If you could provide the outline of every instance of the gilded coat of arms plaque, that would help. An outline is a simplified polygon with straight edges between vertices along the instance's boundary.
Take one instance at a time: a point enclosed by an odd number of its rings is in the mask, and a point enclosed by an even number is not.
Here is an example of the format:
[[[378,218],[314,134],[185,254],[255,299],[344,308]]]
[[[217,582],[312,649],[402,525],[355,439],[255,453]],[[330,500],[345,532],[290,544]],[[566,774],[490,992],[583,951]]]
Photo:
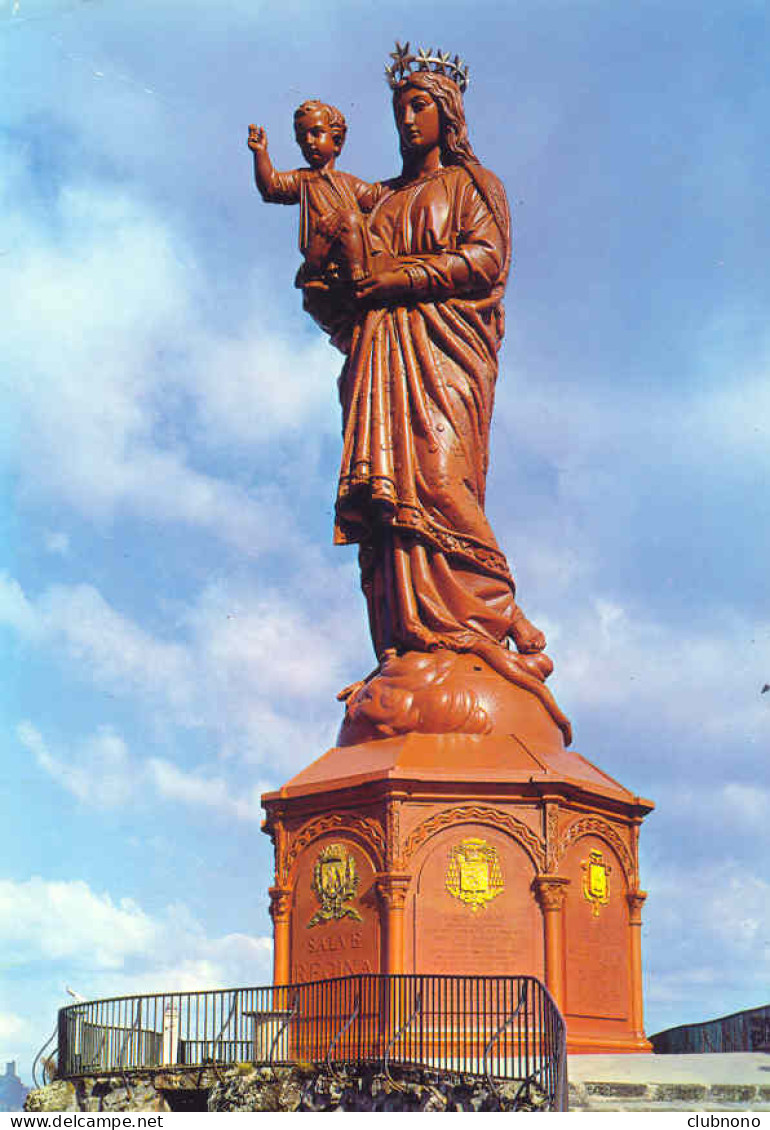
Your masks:
[[[500,863],[496,848],[479,838],[467,838],[451,849],[446,879],[446,888],[451,895],[470,906],[473,911],[484,906],[502,892],[504,885]]]
[[[309,928],[325,922],[347,918],[362,922],[362,916],[354,907],[347,905],[355,896],[360,881],[352,854],[341,844],[329,844],[319,854],[315,863],[311,887],[321,905],[308,924]]]
[[[592,904],[592,912],[595,917],[599,916],[601,906],[607,904],[610,899],[610,889],[609,878],[611,871],[611,867],[605,863],[601,850],[594,849],[590,851],[588,860],[582,861],[581,865],[583,872],[583,894],[585,899]]]

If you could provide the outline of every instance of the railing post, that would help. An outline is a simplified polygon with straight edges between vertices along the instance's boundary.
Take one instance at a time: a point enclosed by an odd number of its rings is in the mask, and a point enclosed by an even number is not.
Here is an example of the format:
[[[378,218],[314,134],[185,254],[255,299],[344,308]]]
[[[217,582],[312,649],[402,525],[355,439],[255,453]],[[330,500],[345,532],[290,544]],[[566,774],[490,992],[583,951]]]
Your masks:
[[[284,985],[290,982],[290,925],[291,903],[291,889],[276,886],[269,889],[270,903],[270,913],[274,926],[274,968],[273,981],[275,985]]]
[[[544,934],[545,984],[560,1010],[564,1011],[565,999],[565,989],[564,974],[565,966],[563,920],[562,914],[566,895],[566,890],[570,883],[568,878],[551,875],[541,875],[536,877],[533,884],[536,896],[543,914]]]
[[[69,1013],[67,1008],[61,1008],[58,1012],[57,1024],[58,1032],[58,1062],[61,1075],[65,1076],[73,1072],[74,1066],[74,1057],[71,1037],[74,1026],[69,1019]]]
[[[172,998],[169,1003],[164,1003],[162,1015],[162,1064],[167,1065],[173,1065],[177,1063],[179,1039],[179,1009],[175,1006]]]

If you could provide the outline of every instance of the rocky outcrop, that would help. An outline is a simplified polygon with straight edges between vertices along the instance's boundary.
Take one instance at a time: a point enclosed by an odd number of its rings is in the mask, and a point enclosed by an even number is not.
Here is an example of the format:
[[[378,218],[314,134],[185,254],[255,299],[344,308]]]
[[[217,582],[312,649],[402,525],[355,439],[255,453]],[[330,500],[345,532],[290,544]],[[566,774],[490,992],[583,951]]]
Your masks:
[[[88,1077],[75,1080],[57,1080],[28,1094],[24,1109],[31,1112],[59,1111],[70,1112],[131,1111],[168,1111],[172,1109],[152,1077],[133,1077],[130,1081],[123,1077]]]
[[[67,1112],[84,1109],[78,1103],[75,1084],[71,1081],[57,1080],[37,1089],[31,1090],[25,1099],[24,1110],[32,1112],[61,1111]]]
[[[29,1094],[26,1109],[32,1111],[157,1111],[180,1110],[310,1112],[376,1112],[381,1111],[446,1112],[511,1110],[518,1095],[518,1083],[499,1083],[497,1095],[484,1080],[474,1076],[417,1068],[393,1068],[387,1074],[379,1067],[364,1065],[323,1072],[312,1066],[266,1068],[247,1063],[224,1069],[210,1067],[193,1072],[145,1073],[128,1078],[115,1076],[55,1082]],[[518,1106],[528,1110],[543,1109],[543,1096],[532,1090]]]
[[[498,1085],[499,1099],[490,1089],[486,1081],[473,1076],[415,1068],[392,1068],[390,1074],[385,1074],[381,1068],[362,1066],[326,1072],[293,1068],[257,1068],[249,1066],[238,1073],[230,1073],[211,1089],[207,1109],[226,1111],[246,1110],[263,1111],[332,1112],[427,1111],[433,1112],[490,1111],[512,1109],[519,1085],[510,1083]],[[532,1093],[524,1109],[538,1109],[541,1097]]]

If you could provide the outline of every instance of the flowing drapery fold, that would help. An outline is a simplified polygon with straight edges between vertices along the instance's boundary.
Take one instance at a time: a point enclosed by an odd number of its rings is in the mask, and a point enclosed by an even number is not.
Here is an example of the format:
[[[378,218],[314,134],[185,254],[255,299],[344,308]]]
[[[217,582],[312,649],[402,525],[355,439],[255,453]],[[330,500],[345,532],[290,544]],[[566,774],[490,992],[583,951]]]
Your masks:
[[[509,223],[502,185],[486,169],[454,166],[409,183],[393,181],[368,220],[373,263],[415,266],[426,283],[418,300],[369,310],[350,327],[346,362],[340,380],[344,441],[336,511],[335,541],[359,544],[362,580],[377,655],[390,648],[476,650],[480,641],[504,643],[515,611],[513,579],[483,511],[489,440],[502,328],[502,295],[510,259]]]

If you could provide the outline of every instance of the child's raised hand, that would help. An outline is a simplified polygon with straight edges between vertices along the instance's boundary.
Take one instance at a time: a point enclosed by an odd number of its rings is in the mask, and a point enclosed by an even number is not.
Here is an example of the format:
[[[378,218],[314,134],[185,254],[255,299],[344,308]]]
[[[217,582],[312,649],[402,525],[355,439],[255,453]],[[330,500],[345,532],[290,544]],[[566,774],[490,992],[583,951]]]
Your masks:
[[[249,127],[248,146],[253,152],[267,152],[267,136],[264,127],[258,127],[252,123]]]

